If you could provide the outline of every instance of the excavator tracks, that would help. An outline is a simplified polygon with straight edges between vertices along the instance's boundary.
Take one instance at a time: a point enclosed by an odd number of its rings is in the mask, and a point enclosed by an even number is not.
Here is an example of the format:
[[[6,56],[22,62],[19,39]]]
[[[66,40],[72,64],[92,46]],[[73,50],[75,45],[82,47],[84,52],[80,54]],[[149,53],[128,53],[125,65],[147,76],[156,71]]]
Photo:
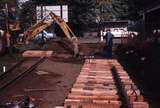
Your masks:
[[[85,62],[83,67],[73,86],[73,87],[65,100],[64,107],[67,108],[149,108],[149,106],[147,102],[145,102],[143,96],[142,96],[140,91],[131,79],[127,73],[119,63],[117,60],[113,59],[87,59]]]

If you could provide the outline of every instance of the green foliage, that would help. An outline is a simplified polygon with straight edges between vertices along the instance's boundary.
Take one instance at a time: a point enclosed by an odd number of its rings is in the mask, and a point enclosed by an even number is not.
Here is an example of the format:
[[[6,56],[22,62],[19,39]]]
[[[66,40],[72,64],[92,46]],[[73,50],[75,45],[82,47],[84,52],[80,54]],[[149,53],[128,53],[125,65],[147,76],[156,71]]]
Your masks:
[[[96,12],[98,17],[99,15],[100,20],[103,21],[118,20],[122,20],[127,19],[128,15],[128,0],[101,0],[97,2],[97,10]]]
[[[32,1],[28,1],[22,4],[22,8],[20,10],[19,17],[21,24],[22,28],[26,29],[27,28],[33,23],[35,22],[36,17],[35,13],[36,14],[35,6]]]
[[[101,1],[97,1],[96,9],[96,13],[99,19],[99,21],[107,21],[112,20],[116,17],[115,16],[112,12],[111,5],[111,1],[109,0],[99,0]]]
[[[112,12],[116,17],[116,19],[123,20],[127,19],[128,17],[128,0],[113,0],[111,5],[112,7]]]
[[[57,5],[58,3],[58,5],[62,4],[66,4],[70,1],[68,0],[30,0],[36,5],[42,5],[40,4],[45,5]]]
[[[5,3],[7,1],[5,0],[0,0],[0,3]]]
[[[144,3],[142,3],[146,1],[145,0],[141,1],[142,0],[132,0],[128,2],[129,10],[129,14],[128,18],[131,20],[135,20],[134,21],[138,20],[142,17],[140,12],[144,9]]]
[[[95,0],[73,0],[71,3],[69,9],[70,7],[71,13],[69,14],[70,18],[70,22],[71,22],[77,25],[82,28],[85,28],[85,30],[88,26],[93,24],[96,23],[96,14],[95,12],[96,4]]]
[[[50,0],[30,0],[36,5],[42,5],[40,4],[45,5],[52,4],[52,1]]]
[[[0,0],[0,6],[1,10],[3,8],[5,8],[5,4],[6,2],[9,6],[13,6],[16,5],[17,1],[18,0]]]

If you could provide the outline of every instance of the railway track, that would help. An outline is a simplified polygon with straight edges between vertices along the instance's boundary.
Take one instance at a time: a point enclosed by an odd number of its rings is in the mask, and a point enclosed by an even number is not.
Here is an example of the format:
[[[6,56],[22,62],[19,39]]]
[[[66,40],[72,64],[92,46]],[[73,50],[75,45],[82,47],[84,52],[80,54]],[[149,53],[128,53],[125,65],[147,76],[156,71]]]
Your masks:
[[[40,58],[34,62],[32,63],[30,60],[32,59],[27,59],[25,58],[21,60],[17,63],[4,73],[0,75],[0,91],[7,87],[16,81],[21,79],[22,78],[26,75],[33,71],[37,66],[45,60],[45,58]]]
[[[140,92],[140,91],[134,83],[130,78],[126,71],[123,68],[118,62],[118,61],[113,59],[109,60],[96,59],[92,59],[90,60],[86,60],[86,61],[73,87],[65,100],[64,107],[67,108],[149,108],[149,106],[147,102],[145,102],[143,97]]]

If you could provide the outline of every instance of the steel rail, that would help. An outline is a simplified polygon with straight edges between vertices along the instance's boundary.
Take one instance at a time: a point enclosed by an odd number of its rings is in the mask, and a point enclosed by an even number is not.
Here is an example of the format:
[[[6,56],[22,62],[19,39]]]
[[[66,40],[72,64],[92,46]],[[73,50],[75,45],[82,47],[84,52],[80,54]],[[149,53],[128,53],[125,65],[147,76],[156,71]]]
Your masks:
[[[26,60],[28,59],[24,58],[18,62],[10,68],[5,72],[0,75],[0,79],[3,79],[4,76],[8,74],[15,69],[20,65]]]
[[[13,79],[2,85],[0,85],[0,90],[2,90],[10,85],[16,81],[21,79],[22,78],[27,74],[31,72],[40,64],[45,61],[46,58],[44,57],[42,58],[41,58],[35,63],[25,70],[26,71],[21,72],[21,74],[19,74]],[[7,72],[9,72],[15,69],[13,68],[9,71]]]

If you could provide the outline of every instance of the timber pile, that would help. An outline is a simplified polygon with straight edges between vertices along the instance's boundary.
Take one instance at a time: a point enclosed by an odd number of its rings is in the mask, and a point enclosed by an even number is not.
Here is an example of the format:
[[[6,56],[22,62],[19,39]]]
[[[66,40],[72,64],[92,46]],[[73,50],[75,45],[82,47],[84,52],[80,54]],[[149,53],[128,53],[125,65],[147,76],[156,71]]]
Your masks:
[[[122,106],[123,102],[119,93],[119,89],[116,83],[115,77],[114,77],[111,69],[113,65],[117,69],[119,76],[121,80],[125,86],[125,90],[129,99],[129,101],[131,104],[133,108],[148,108],[148,103],[144,102],[143,98],[140,93],[140,92],[132,81],[129,77],[128,75],[117,61],[118,60],[108,60],[96,59],[92,59],[90,60],[86,60],[86,61],[73,87],[68,95],[67,99],[65,99],[64,107],[67,108],[119,108]]]

